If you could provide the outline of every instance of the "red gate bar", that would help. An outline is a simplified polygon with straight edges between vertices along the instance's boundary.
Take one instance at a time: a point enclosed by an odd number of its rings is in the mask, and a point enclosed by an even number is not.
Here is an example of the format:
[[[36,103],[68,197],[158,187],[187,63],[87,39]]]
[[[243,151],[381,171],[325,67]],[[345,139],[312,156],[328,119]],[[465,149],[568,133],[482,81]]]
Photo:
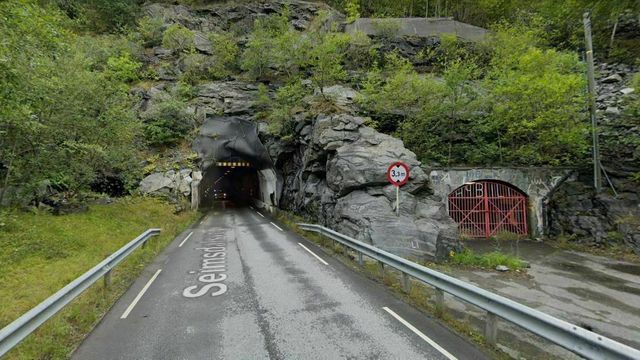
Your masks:
[[[527,199],[526,195],[514,187],[502,182],[484,180],[464,184],[450,193],[448,197],[449,209],[449,214],[459,225],[460,232],[468,237],[487,238],[503,232],[507,232],[522,235],[527,235],[528,231],[526,211],[527,207]]]

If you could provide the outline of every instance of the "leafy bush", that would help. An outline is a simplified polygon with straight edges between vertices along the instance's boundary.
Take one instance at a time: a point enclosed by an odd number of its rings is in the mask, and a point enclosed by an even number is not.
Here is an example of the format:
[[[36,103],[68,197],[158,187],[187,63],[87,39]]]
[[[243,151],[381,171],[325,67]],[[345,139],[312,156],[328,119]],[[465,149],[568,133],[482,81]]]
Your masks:
[[[212,33],[209,38],[211,42],[213,51],[213,56],[215,60],[208,70],[211,76],[215,79],[223,79],[229,76],[235,72],[238,60],[239,48],[235,38],[229,33],[224,32],[222,33]]]
[[[167,146],[174,145],[186,138],[194,126],[193,118],[186,110],[186,104],[178,100],[170,100],[160,103],[142,116],[145,123],[144,133],[148,143],[153,146]]]
[[[491,60],[484,69],[476,62],[477,58],[462,50],[458,52],[454,41],[444,44],[450,56],[444,63],[441,80],[417,73],[409,62],[392,53],[384,58],[384,64],[369,71],[363,85],[361,104],[375,116],[388,117],[395,114],[399,121],[397,133],[423,162],[441,164],[490,164],[503,163],[529,165],[551,165],[572,164],[583,159],[588,148],[584,116],[584,82],[582,66],[574,54],[547,49],[539,44],[539,34],[534,30],[524,28],[503,26],[496,29],[494,39],[489,48]]]
[[[201,80],[205,80],[210,78],[210,74],[209,70],[214,63],[214,60],[210,57],[206,55],[197,53],[189,53],[182,58],[184,69],[181,79],[184,82],[193,85],[197,84]]]
[[[303,98],[310,93],[307,88],[299,81],[295,81],[276,90],[275,98],[270,102],[269,111],[266,119],[269,124],[269,129],[271,133],[285,136],[293,134],[296,124],[293,118],[295,111],[301,108]],[[261,96],[262,104],[269,100],[263,89]]]
[[[177,23],[173,24],[166,29],[163,35],[162,42],[162,46],[165,48],[170,49],[176,52],[188,52],[193,51],[195,44],[195,36],[193,32],[182,25]]]
[[[112,57],[107,60],[107,74],[110,78],[115,80],[129,83],[140,79],[140,73],[139,71],[142,66],[141,62],[134,61],[128,53],[126,53],[116,57]]]
[[[360,18],[360,14],[359,12],[360,6],[358,2],[358,0],[347,0],[344,6],[345,12],[347,16],[347,23],[352,23],[356,21],[356,20]]]
[[[143,45],[147,47],[152,47],[157,46],[161,44],[163,39],[163,34],[162,27],[165,20],[159,17],[151,17],[145,16],[138,21],[138,32],[139,32],[143,42]]]
[[[98,173],[136,173],[138,152],[136,139],[140,133],[140,124],[131,110],[133,105],[126,85],[110,72],[106,59],[114,55],[94,48],[106,44],[117,45],[108,38],[98,38],[92,43],[73,35],[65,29],[63,15],[51,8],[45,9],[31,3],[11,0],[0,3],[0,40],[0,51],[5,61],[0,61],[0,114],[0,158],[7,169],[2,180],[10,186],[19,185],[24,199],[31,199],[40,182],[62,183],[71,194],[87,189]],[[119,62],[113,60],[111,66]]]

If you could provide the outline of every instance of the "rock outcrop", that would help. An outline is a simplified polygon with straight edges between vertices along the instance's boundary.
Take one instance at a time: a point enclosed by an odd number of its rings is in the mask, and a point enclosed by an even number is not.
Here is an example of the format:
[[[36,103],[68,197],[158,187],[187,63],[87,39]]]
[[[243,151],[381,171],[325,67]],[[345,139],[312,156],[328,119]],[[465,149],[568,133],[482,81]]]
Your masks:
[[[340,232],[400,255],[419,258],[438,258],[458,247],[457,226],[447,215],[443,203],[430,194],[427,177],[415,155],[404,147],[402,141],[376,131],[366,125],[367,119],[346,114],[318,115],[317,117],[300,121],[294,142],[285,143],[265,134],[266,144],[275,163],[283,178],[283,187],[280,206],[311,218]],[[386,179],[386,168],[395,161],[402,161],[409,165],[411,172],[410,182],[400,190],[400,212],[396,215],[396,189]]]
[[[638,183],[632,179],[632,175],[640,172],[640,121],[625,114],[628,102],[637,98],[639,89],[632,89],[629,82],[632,75],[640,70],[630,65],[601,63],[597,67],[598,71],[597,86],[598,92],[597,103],[602,162],[610,180],[618,195],[615,197],[606,177],[603,181],[604,192],[596,195],[592,186],[591,169],[584,169],[578,181],[565,183],[552,198],[550,204],[550,233],[554,236],[565,235],[574,241],[601,246],[624,243],[640,255],[640,196]]]

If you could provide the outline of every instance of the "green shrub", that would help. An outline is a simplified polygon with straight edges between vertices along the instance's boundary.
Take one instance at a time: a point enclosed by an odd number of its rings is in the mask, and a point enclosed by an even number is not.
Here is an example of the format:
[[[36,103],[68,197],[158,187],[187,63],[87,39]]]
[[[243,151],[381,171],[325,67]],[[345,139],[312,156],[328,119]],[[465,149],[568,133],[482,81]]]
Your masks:
[[[139,20],[138,25],[138,31],[142,39],[144,46],[149,47],[157,46],[161,44],[163,39],[163,34],[162,27],[165,20],[159,17],[151,17],[145,16]]]
[[[190,131],[194,128],[194,119],[186,110],[186,104],[178,100],[169,100],[161,103],[142,116],[145,123],[145,127],[144,131],[147,142],[153,146],[169,146],[177,144],[188,136]]]
[[[170,49],[176,52],[189,52],[194,50],[195,42],[195,36],[193,32],[180,24],[173,24],[165,30],[162,39],[162,46],[165,48]]]
[[[194,85],[198,83],[199,81],[209,79],[210,75],[209,69],[214,64],[214,60],[210,57],[206,55],[197,53],[189,53],[184,56],[182,60],[184,64],[184,71],[182,75],[181,80],[187,83]]]
[[[215,60],[209,68],[210,75],[215,79],[222,79],[227,77],[234,73],[237,66],[239,50],[236,40],[231,34],[225,32],[221,33],[212,33],[209,38],[211,42],[213,51],[213,56]]]
[[[142,64],[132,59],[128,53],[126,53],[117,57],[112,57],[107,60],[107,75],[111,78],[120,81],[129,83],[140,79],[140,69]]]
[[[360,18],[360,14],[359,12],[360,6],[358,2],[358,0],[347,0],[344,6],[344,9],[347,16],[347,23],[352,23],[356,21],[356,20]]]

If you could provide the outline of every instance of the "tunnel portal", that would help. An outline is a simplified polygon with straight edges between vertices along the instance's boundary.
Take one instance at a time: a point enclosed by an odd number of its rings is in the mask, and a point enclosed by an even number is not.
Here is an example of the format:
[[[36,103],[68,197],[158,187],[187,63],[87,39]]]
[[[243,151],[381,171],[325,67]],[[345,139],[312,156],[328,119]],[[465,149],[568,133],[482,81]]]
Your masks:
[[[270,157],[266,149],[258,137],[257,123],[241,116],[209,116],[201,127],[199,136],[194,141],[193,148],[199,155],[202,178],[197,185],[197,189],[192,195],[192,208],[213,207],[220,203],[225,205],[242,206],[258,201],[267,206],[277,206],[277,176]]]

